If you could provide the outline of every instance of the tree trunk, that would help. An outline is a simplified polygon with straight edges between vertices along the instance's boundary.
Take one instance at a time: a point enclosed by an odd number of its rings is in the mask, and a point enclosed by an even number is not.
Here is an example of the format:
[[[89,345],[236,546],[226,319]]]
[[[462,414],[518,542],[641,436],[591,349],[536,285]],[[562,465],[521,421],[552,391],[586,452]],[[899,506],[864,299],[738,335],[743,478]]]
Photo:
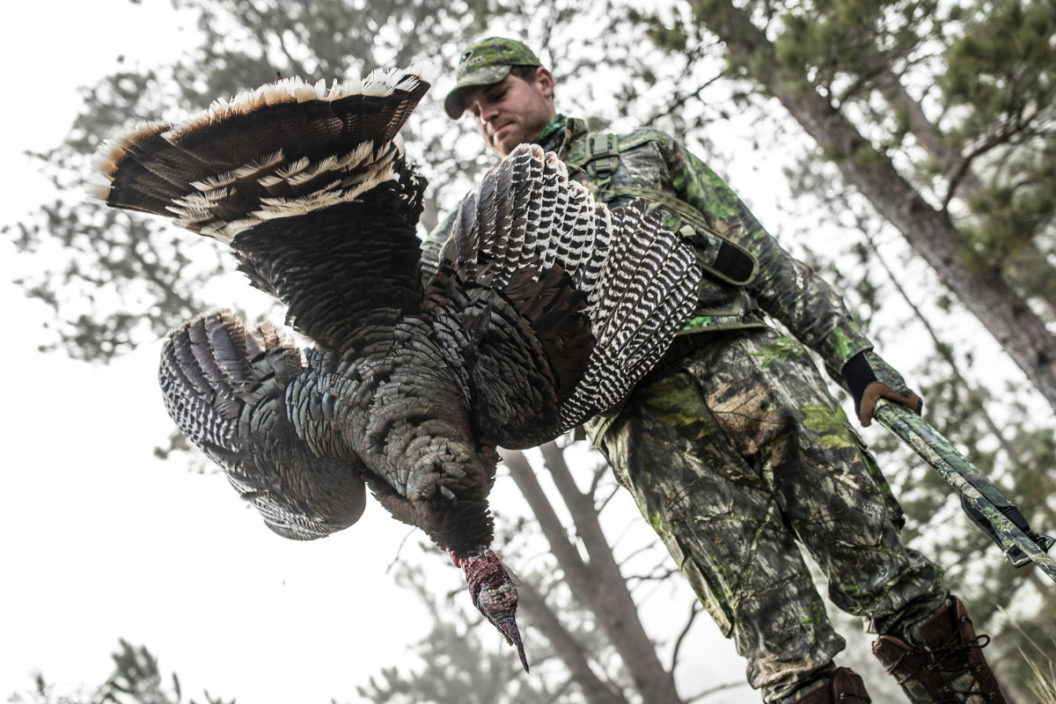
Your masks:
[[[947,193],[943,194],[944,204],[955,197],[967,203],[981,194],[987,188],[962,154],[947,143],[938,127],[930,121],[919,102],[908,93],[897,75],[885,68],[879,72],[878,84],[887,101],[895,108],[901,107],[906,111],[910,133],[928,156],[941,166],[943,176],[947,182]],[[1056,318],[1056,269],[1050,263],[1033,241],[1024,244],[1023,250],[1004,265],[1005,278],[1020,292],[1044,305],[1050,319]]]
[[[565,529],[546,496],[526,458],[521,452],[501,450],[501,455],[518,487],[524,495],[537,518],[569,585],[578,599],[592,611],[610,642],[617,651],[643,701],[653,704],[683,704],[672,677],[659,660],[654,645],[645,632],[624,579],[600,528],[592,498],[579,492],[575,486],[561,450],[552,442],[542,447],[546,463],[572,516],[576,530],[588,553],[589,563],[582,559],[579,552],[568,538]]]
[[[744,11],[735,7],[730,0],[698,0],[694,5],[695,16],[726,44],[731,61],[747,68],[751,76],[777,98],[826,153],[832,155],[844,178],[870,200],[877,212],[900,230],[914,251],[934,268],[939,278],[986,327],[1044,397],[1056,410],[1056,338],[1046,330],[1043,322],[993,268],[980,271],[969,270],[958,256],[957,231],[945,213],[930,207],[917,190],[898,173],[888,158],[874,149],[849,120],[815,91],[804,91],[802,77],[784,75],[772,44]]]
[[[574,681],[579,685],[588,704],[629,704],[626,698],[619,693],[615,692],[603,681],[591,669],[584,649],[564,627],[531,584],[521,582],[517,585],[518,595],[518,606],[544,635],[569,670]]]

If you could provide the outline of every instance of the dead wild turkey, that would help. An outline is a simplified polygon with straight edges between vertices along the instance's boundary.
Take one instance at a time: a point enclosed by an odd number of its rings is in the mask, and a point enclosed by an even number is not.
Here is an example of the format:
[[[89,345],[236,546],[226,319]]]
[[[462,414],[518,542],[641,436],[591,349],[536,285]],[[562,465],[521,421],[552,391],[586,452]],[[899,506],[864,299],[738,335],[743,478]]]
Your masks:
[[[641,206],[609,211],[569,178],[561,161],[533,146],[521,146],[485,177],[476,192],[463,200],[449,253],[426,285],[421,283],[419,244],[415,231],[425,186],[394,139],[429,85],[416,71],[377,71],[355,85],[311,85],[289,78],[219,103],[184,124],[153,123],[115,141],[102,156],[106,184],[97,193],[110,206],[169,216],[189,230],[227,242],[252,285],[275,295],[288,307],[288,321],[316,345],[304,353],[267,323],[252,331],[225,310],[198,316],[172,331],[164,346],[159,376],[167,409],[183,433],[223,468],[235,488],[260,511],[271,530],[291,539],[315,539],[353,524],[363,512],[366,486],[397,519],[422,528],[464,571],[474,604],[515,646],[528,669],[514,615],[517,592],[492,549],[492,521],[487,502],[497,459],[496,446],[523,449],[549,440],[618,402],[660,357],[692,308],[699,276],[692,251]]]

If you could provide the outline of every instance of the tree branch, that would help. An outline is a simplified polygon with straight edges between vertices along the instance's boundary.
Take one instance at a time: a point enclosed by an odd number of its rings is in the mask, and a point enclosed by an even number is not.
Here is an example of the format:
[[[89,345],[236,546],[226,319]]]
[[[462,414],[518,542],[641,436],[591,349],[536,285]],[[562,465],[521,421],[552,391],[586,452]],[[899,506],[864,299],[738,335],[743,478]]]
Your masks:
[[[541,596],[530,583],[523,582],[517,585],[519,607],[522,608],[534,626],[540,630],[550,643],[556,653],[563,661],[590,704],[628,704],[627,699],[621,694],[613,691],[593,672],[584,654],[584,648],[577,643],[546,604]]]
[[[521,452],[500,450],[500,454],[536,516],[573,593],[594,615],[610,642],[619,654],[638,692],[651,704],[682,704],[672,678],[659,661],[655,648],[645,632],[630,594],[602,532],[591,498],[578,490],[565,461],[561,448],[552,442],[540,448],[563,501],[568,508],[590,560],[589,566],[568,539],[567,534],[536,478],[530,464]]]
[[[596,586],[589,604],[613,645],[620,654],[635,685],[645,701],[677,703],[681,702],[672,677],[659,661],[655,647],[643,628],[634,602],[602,530],[591,497],[579,491],[561,450],[555,443],[548,443],[540,447],[546,465],[564,502],[568,508],[576,527],[577,533],[587,552]]]
[[[843,114],[833,110],[826,99],[813,91],[798,90],[793,86],[802,86],[803,77],[781,66],[772,43],[752,22],[748,14],[728,0],[696,0],[693,14],[725,43],[730,55],[786,107],[803,128],[831,157],[848,182],[854,185],[893,226],[900,230],[912,248],[934,268],[940,281],[979,319],[1050,405],[1056,410],[1056,339],[1029,305],[1007,283],[996,268],[970,268],[963,263],[959,246],[959,234],[946,213],[931,207],[911,184],[898,173],[889,157],[876,150]]]
[[[578,551],[568,538],[565,530],[537,479],[531,466],[522,452],[500,449],[500,455],[507,466],[514,481],[524,496],[537,519],[550,547],[573,591],[586,603],[590,602],[590,597],[595,590],[595,583],[586,563],[582,560]]]
[[[691,604],[690,614],[685,625],[676,640],[673,649],[669,670],[673,673],[678,665],[680,650],[697,617],[703,611],[699,600],[694,600]]]

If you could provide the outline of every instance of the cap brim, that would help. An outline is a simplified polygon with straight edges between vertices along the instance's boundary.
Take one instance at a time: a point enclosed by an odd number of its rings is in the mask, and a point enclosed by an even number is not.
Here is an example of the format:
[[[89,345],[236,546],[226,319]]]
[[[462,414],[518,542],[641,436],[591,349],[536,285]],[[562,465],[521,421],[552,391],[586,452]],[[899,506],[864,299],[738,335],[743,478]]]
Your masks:
[[[505,79],[510,72],[512,67],[508,65],[502,65],[487,68],[465,75],[448,94],[445,99],[444,106],[446,114],[452,119],[457,119],[461,117],[465,110],[464,90],[472,87],[492,85]]]

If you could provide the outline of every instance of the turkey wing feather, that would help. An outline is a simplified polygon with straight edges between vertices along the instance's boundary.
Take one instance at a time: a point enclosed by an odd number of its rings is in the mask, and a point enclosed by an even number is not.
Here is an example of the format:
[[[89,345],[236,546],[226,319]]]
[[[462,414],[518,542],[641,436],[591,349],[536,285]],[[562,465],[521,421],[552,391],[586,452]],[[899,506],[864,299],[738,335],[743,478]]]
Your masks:
[[[269,324],[250,332],[230,313],[223,311],[196,317],[173,331],[164,343],[159,375],[166,408],[182,432],[198,447],[221,466],[232,485],[259,510],[269,528],[283,536],[296,539],[318,538],[349,526],[359,518],[365,506],[364,467],[358,463],[317,457],[298,436],[286,411],[286,387],[308,371],[298,349],[280,339]]]

